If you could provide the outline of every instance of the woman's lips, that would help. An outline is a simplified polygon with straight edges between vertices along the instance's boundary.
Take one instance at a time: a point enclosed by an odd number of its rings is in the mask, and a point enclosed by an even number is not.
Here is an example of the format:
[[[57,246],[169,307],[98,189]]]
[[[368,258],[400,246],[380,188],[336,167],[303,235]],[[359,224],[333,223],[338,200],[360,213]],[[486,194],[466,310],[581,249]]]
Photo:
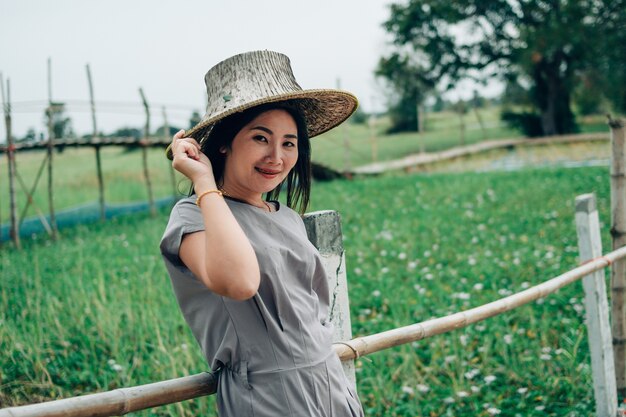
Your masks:
[[[281,171],[279,171],[264,169],[257,167],[255,167],[255,170],[265,177],[270,179],[275,177],[281,173]]]

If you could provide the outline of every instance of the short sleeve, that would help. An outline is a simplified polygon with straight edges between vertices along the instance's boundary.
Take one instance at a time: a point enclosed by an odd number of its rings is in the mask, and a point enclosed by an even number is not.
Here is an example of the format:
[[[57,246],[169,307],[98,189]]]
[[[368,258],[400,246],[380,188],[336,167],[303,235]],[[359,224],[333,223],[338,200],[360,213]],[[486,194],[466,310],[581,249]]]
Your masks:
[[[179,251],[183,236],[186,234],[197,232],[205,229],[202,216],[200,209],[191,198],[183,198],[172,209],[168,223],[160,243],[160,249],[164,258],[176,266],[182,266],[183,264],[179,256]]]

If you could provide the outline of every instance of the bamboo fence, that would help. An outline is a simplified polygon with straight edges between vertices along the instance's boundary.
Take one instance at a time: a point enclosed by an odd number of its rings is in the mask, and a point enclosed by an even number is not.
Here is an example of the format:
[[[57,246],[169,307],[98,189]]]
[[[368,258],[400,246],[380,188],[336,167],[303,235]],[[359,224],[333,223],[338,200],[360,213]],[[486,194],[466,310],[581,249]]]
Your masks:
[[[574,269],[523,291],[484,305],[461,312],[382,332],[335,343],[334,350],[342,361],[351,360],[386,349],[462,328],[521,306],[554,293],[563,287],[575,282],[592,273],[603,269],[618,260],[626,257],[626,247],[622,247],[603,256],[589,261]],[[214,394],[216,390],[216,377],[208,372],[150,384],[42,403],[4,409],[0,410],[0,417],[101,417],[119,415],[176,402]]]

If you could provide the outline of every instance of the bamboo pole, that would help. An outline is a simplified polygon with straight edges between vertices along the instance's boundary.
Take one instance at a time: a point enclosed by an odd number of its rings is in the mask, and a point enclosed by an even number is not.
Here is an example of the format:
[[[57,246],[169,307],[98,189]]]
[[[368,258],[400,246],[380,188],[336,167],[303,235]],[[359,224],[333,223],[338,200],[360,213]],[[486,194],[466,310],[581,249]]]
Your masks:
[[[175,202],[178,196],[176,185],[175,170],[171,164],[169,164],[170,168],[170,178],[172,186],[172,190],[173,194],[172,195]],[[164,137],[166,141],[171,139],[170,136],[170,128],[168,122],[166,110],[165,106],[163,106],[162,111],[164,123]]]
[[[605,268],[619,259],[626,257],[626,247],[622,247],[603,256],[587,262],[576,268],[524,291],[469,310],[391,330],[334,344],[333,348],[342,361],[354,359],[385,349],[462,328],[521,306],[547,296],[595,271]],[[216,387],[212,374],[204,373],[135,387],[31,405],[1,409],[0,417],[85,417],[90,416],[105,417],[124,414],[157,406],[190,399],[215,393]]]
[[[544,297],[567,285],[577,281],[594,271],[604,268],[616,260],[626,256],[626,247],[622,247],[598,259],[593,260],[543,283],[523,291],[487,304],[465,311],[390,330],[369,336],[359,337],[335,346],[336,351],[342,361],[366,355],[385,349],[419,340],[464,327],[497,315]]]
[[[371,114],[368,119],[368,123],[370,131],[371,161],[374,163],[378,161],[378,148],[377,133],[376,128],[377,130],[376,116],[373,114]]]
[[[351,150],[350,143],[345,127],[345,123],[339,126],[338,131],[342,137],[344,149],[344,165],[343,170],[344,174],[349,176],[351,172]],[[341,79],[337,77],[336,83],[337,89],[340,90],[341,88]]]
[[[480,98],[477,91],[475,89],[474,91],[472,101],[472,107],[477,120],[481,129],[483,140],[487,140],[487,135],[484,123],[479,111],[479,102]]]
[[[417,132],[419,137],[420,149],[420,153],[425,153],[425,147],[424,124],[424,107],[419,101],[416,106],[416,113],[417,121],[416,119],[417,127]]]
[[[616,417],[618,404],[610,321],[604,270],[599,270],[584,277],[582,281],[585,294],[585,310],[587,331],[590,351],[593,383],[597,417]],[[602,255],[602,247],[599,217],[596,205],[596,200],[594,194],[586,194],[577,197],[575,201],[576,213],[576,222],[580,255],[580,261],[583,262],[597,258]]]
[[[21,245],[19,233],[19,229],[17,215],[17,208],[15,192],[15,180],[16,172],[15,151],[12,134],[11,106],[10,99],[10,80],[7,79],[6,93],[5,95],[4,83],[2,75],[0,73],[0,87],[2,98],[5,120],[5,124],[7,140],[8,173],[9,183],[10,207],[10,236],[14,243],[17,249],[21,249]]]
[[[611,225],[612,247],[617,248],[626,244],[626,141],[623,121],[619,120],[614,120],[609,117],[609,123],[611,130],[612,155],[611,160]],[[621,260],[612,265],[611,273],[611,300],[613,347],[615,355],[615,365],[618,394],[622,397],[626,396],[626,285],[626,261]]]
[[[16,172],[16,176],[21,187],[23,192],[27,195],[27,202],[25,206],[20,215],[19,227],[21,228],[22,223],[25,217],[28,207],[32,204],[39,218],[47,233],[50,235],[52,234],[52,230],[45,217],[42,211],[34,202],[33,195],[36,185],[29,191],[25,183],[17,171]],[[45,164],[45,158],[44,161]]]
[[[95,151],[99,195],[100,217],[101,221],[105,221],[106,217],[104,187],[100,150],[101,146],[97,143],[94,147]],[[91,141],[94,143],[99,140],[97,130],[96,113],[92,79],[90,68],[89,64],[86,64],[86,69],[88,82],[92,120],[92,136]]]
[[[146,122],[144,130],[144,137],[141,142],[142,146],[142,159],[144,176],[146,183],[150,212],[152,216],[156,216],[156,212],[152,190],[151,182],[149,174],[147,158],[147,152],[149,143],[150,125],[150,113],[149,106],[143,91],[142,88],[139,88],[139,92],[145,109],[146,115]]]
[[[48,203],[49,207],[50,223],[52,231],[52,239],[57,240],[57,228],[53,197],[53,159],[54,143],[53,145],[54,135],[53,118],[54,112],[52,98],[52,88],[51,59],[48,57],[48,138],[47,148],[48,166]]]
[[[463,100],[459,100],[457,104],[457,110],[459,118],[460,124],[460,146],[464,146],[465,144],[465,138],[466,128],[465,124],[464,115],[466,112],[465,102]]]
[[[98,417],[117,416],[158,406],[186,400],[215,393],[217,382],[217,377],[209,372],[155,383],[127,388],[123,388],[101,393],[93,394],[19,407],[8,408],[0,410],[0,417]]]

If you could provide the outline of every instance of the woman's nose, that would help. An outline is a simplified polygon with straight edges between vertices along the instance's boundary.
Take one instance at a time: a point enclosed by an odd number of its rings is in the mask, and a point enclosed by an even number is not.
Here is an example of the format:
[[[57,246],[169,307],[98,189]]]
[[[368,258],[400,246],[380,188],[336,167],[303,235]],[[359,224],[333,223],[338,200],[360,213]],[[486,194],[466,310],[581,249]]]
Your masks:
[[[270,146],[265,157],[266,161],[276,163],[280,161],[280,153],[281,151],[279,147],[275,146]]]

